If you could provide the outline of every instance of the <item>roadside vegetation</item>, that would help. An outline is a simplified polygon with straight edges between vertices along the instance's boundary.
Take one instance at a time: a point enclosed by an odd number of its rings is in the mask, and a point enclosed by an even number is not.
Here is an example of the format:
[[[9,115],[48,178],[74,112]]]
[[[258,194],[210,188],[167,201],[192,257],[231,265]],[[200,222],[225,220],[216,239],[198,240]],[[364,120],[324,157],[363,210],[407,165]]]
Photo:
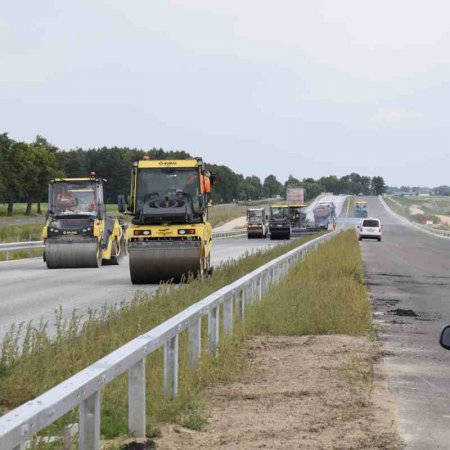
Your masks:
[[[74,312],[70,320],[63,319],[62,311],[56,311],[56,328],[51,334],[47,323],[20,324],[14,326],[3,340],[0,355],[0,409],[4,412],[34,398],[134,338],[146,332],[194,303],[269,261],[315,237],[310,236],[264,251],[260,251],[226,263],[216,270],[211,278],[205,281],[196,279],[179,289],[170,285],[162,285],[155,294],[147,295],[138,291],[132,301],[90,312],[87,317],[80,317]],[[221,357],[210,361],[205,355],[194,375],[187,370],[186,351],[186,336],[182,335],[180,341],[180,359],[180,397],[174,402],[169,402],[162,396],[162,352],[157,352],[148,358],[148,374],[149,378],[148,409],[150,429],[160,422],[173,421],[192,426],[198,421],[200,426],[201,399],[200,388],[214,381],[225,380],[241,369],[243,358],[240,345],[244,335],[238,331],[228,343],[222,339]],[[103,417],[103,433],[108,437],[126,433],[126,378],[122,377],[105,389],[102,407]],[[76,413],[65,420],[76,421]]]
[[[23,242],[33,240],[40,240],[40,237],[43,225],[43,221],[41,219],[41,223],[26,223],[11,225],[0,226],[0,243],[17,242]],[[26,249],[10,252],[8,254],[8,260],[20,259],[30,257],[30,251]],[[32,257],[42,256],[42,249],[33,249],[31,253]],[[6,260],[6,252],[0,252],[0,261]]]
[[[397,213],[416,223],[422,223],[425,221],[433,221],[433,228],[446,229],[450,229],[450,197],[446,196],[432,197],[413,197],[387,196],[385,198],[386,203]]]
[[[147,393],[148,435],[155,435],[161,423],[177,423],[193,429],[201,429],[207,422],[207,410],[204,388],[215,383],[232,381],[243,375],[247,367],[247,355],[252,335],[293,335],[338,333],[352,335],[366,334],[372,332],[371,309],[363,279],[363,271],[359,248],[354,232],[342,232],[334,239],[324,244],[304,261],[292,268],[287,278],[268,292],[263,301],[246,309],[246,318],[243,323],[235,322],[234,336],[221,338],[218,358],[210,358],[205,350],[196,370],[192,372],[188,369],[187,352],[187,332],[180,335],[180,392],[177,400],[171,401],[164,398],[162,390],[162,351],[155,352],[147,360],[148,389]],[[213,277],[205,282],[194,280],[180,290],[164,284],[154,295],[138,293],[131,302],[93,312],[83,319],[74,314],[71,320],[63,319],[61,311],[57,312],[56,334],[49,336],[47,324],[22,324],[14,327],[3,341],[0,357],[0,408],[5,412],[37,396],[137,336],[145,332],[209,294],[311,238],[307,237],[294,242],[228,262],[214,272]],[[127,378],[122,376],[104,388],[102,395],[102,433],[107,439],[127,434]],[[77,422],[77,411],[73,411],[46,431],[54,435],[60,432],[62,423]],[[203,323],[203,344],[206,344],[206,319]]]
[[[350,195],[346,197],[342,212],[347,217],[353,217],[354,210],[355,206],[355,203],[356,199],[354,195]]]

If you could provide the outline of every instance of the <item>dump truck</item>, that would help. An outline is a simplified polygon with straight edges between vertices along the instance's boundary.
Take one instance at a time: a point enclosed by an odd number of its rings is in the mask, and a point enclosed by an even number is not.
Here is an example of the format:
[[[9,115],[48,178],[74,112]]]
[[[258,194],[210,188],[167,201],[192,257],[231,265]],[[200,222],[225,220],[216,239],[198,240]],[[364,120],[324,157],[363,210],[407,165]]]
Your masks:
[[[119,218],[106,215],[103,197],[103,184],[105,180],[92,173],[90,177],[80,178],[60,178],[49,180],[49,207],[45,224],[42,233],[42,239],[44,243],[44,260],[49,269],[60,268],[94,268],[99,267],[103,264],[118,264],[122,256],[126,253],[125,236],[126,226],[122,224]]]
[[[313,209],[314,221],[316,227],[322,229],[328,229],[329,225],[335,217],[335,209],[334,205],[330,202],[321,202]]]
[[[286,195],[286,203],[292,205],[303,205],[305,200],[304,189],[305,188],[287,188]]]
[[[368,218],[367,202],[366,202],[362,200],[358,200],[355,202],[354,215],[355,217],[362,218]]]
[[[290,213],[288,205],[272,205],[270,209],[269,232],[271,240],[276,239],[290,239],[292,231]]]
[[[267,220],[268,218],[265,208],[247,208],[247,234],[249,239],[254,238],[266,238],[268,233],[268,224]]]
[[[118,201],[119,210],[132,215],[131,225],[127,228],[127,244],[129,255],[129,267],[132,284],[157,283],[170,280],[175,282],[186,281],[192,276],[202,276],[211,272],[210,256],[212,245],[212,227],[208,219],[208,207],[210,200],[210,187],[214,182],[215,177],[207,171],[201,158],[181,160],[153,160],[145,158],[135,162],[132,169],[131,184],[131,194],[126,203],[124,195],[119,196]]]

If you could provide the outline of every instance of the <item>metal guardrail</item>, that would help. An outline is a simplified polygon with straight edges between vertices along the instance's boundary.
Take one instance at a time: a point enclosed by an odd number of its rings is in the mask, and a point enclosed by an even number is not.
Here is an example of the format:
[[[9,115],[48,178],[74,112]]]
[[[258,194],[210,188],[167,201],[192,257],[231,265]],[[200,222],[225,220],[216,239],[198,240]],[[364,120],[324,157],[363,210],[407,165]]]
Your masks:
[[[101,391],[102,387],[128,370],[128,423],[130,436],[145,437],[146,425],[146,357],[159,348],[164,347],[164,358],[163,383],[165,395],[171,398],[176,397],[178,392],[178,356],[179,334],[187,329],[189,342],[188,347],[190,367],[194,367],[201,354],[201,330],[202,318],[207,315],[208,321],[208,351],[212,354],[216,354],[219,341],[219,307],[223,326],[223,333],[230,334],[233,330],[233,310],[237,308],[238,318],[243,319],[247,305],[260,300],[270,287],[287,274],[290,267],[324,242],[335,236],[337,231],[319,237],[280,256],[234,282],[213,293],[146,333],[138,337],[31,401],[9,412],[0,418],[0,450],[10,449],[19,450],[38,432],[56,421],[74,408],[79,407],[79,447],[83,450],[100,449],[100,425]]]
[[[450,238],[450,231],[440,230],[435,229],[416,223],[401,215],[394,211],[385,201],[382,196],[379,196],[380,201],[387,211],[389,212],[398,219],[404,223],[415,227],[415,228],[433,235],[438,236],[444,238]]]
[[[3,243],[0,244],[0,253],[5,251],[5,261],[9,261],[9,252],[20,250],[29,250],[28,257],[32,258],[32,250],[36,248],[43,248],[44,246],[43,241],[24,241],[26,242]]]
[[[5,261],[9,261],[9,253],[13,251],[22,250],[26,249],[29,250],[29,257],[32,257],[32,250],[36,248],[44,248],[44,244],[43,241],[27,241],[23,242],[3,243],[0,244],[0,253],[5,252],[6,254]],[[238,230],[222,231],[213,231],[213,239],[227,239],[238,238],[247,236],[247,232],[246,229],[236,229]]]

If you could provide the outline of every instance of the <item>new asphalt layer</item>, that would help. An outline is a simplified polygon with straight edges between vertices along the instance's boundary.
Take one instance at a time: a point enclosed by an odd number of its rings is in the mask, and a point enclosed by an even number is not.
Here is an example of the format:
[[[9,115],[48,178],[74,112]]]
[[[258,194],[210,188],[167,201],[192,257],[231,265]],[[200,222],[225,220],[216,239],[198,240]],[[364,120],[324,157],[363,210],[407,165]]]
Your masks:
[[[368,284],[374,304],[375,313],[380,326],[379,334],[384,346],[389,388],[394,398],[400,434],[409,449],[450,449],[450,353],[439,346],[439,334],[444,325],[450,322],[450,240],[430,235],[400,221],[390,214],[376,197],[367,197],[369,216],[380,218],[384,226],[382,243],[373,240],[360,242]]]

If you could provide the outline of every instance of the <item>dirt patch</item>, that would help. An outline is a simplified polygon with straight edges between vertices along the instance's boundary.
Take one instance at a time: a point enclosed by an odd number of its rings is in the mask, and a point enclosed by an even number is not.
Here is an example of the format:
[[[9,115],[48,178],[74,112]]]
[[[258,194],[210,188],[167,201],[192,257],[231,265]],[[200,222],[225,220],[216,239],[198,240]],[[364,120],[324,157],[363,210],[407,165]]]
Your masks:
[[[424,213],[424,211],[417,206],[419,205],[412,205],[410,206],[409,207],[409,213],[412,215],[423,215]]]
[[[442,224],[443,224],[448,227],[450,227],[450,216],[446,215],[436,215],[440,220]]]
[[[215,231],[229,231],[235,229],[245,228],[247,224],[247,220],[246,216],[242,216],[232,220],[218,227],[214,228]]]
[[[393,449],[400,448],[394,425],[391,402],[387,394],[384,377],[380,370],[381,365],[372,365],[380,356],[379,344],[363,337],[333,336],[267,337],[255,338],[249,356],[252,368],[244,379],[239,382],[212,387],[209,392],[210,406],[210,420],[206,430],[199,432],[188,430],[181,430],[176,426],[164,426],[161,431],[161,438],[156,439],[157,449],[163,450],[194,449],[313,449]]]

